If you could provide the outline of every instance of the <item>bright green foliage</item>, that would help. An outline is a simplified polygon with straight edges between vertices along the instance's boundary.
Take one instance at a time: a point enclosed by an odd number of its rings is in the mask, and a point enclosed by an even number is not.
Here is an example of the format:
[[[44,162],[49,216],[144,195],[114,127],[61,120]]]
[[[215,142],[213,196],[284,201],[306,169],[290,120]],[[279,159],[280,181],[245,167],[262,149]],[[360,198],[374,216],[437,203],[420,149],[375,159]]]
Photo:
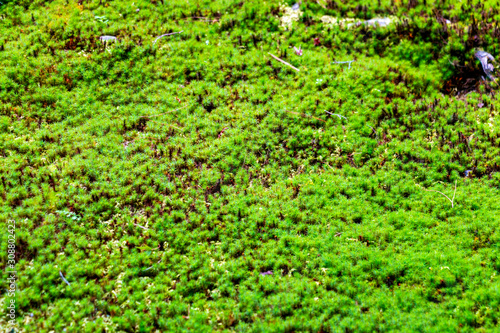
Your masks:
[[[500,145],[499,105],[494,84],[480,79],[481,68],[473,53],[479,47],[500,58],[498,2],[404,1],[302,1],[303,16],[289,30],[281,27],[278,1],[122,1],[2,1],[0,8],[0,225],[4,231],[8,218],[17,221],[17,323],[24,332],[165,332],[169,331],[356,332],[391,331],[446,332],[498,331],[500,304]],[[325,26],[320,19],[322,15],[366,19],[392,15],[403,19],[387,28]],[[7,261],[7,233],[0,233],[1,263]],[[300,69],[299,73],[268,56],[270,52]],[[117,41],[99,41],[104,36],[117,36]],[[302,46],[303,56],[296,55],[292,47]],[[183,31],[156,41],[157,35]],[[452,24],[441,23],[436,17],[450,19]],[[0,326],[7,326],[6,317],[0,317]],[[354,60],[350,65],[333,63]]]

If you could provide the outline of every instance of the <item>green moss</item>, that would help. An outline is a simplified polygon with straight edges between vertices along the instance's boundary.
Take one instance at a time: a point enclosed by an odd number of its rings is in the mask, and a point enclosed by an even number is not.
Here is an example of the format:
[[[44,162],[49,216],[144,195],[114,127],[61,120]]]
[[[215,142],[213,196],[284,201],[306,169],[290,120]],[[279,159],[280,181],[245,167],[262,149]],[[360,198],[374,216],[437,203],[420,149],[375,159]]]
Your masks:
[[[495,86],[479,78],[483,72],[473,53],[478,46],[498,57],[497,26],[498,14],[494,2],[453,4],[447,1],[421,3],[308,1],[301,4],[302,17],[287,29],[280,27],[281,3],[246,1],[87,1],[6,1],[0,7],[0,197],[0,224],[7,230],[7,219],[16,220],[17,326],[26,332],[211,331],[446,331],[498,330],[499,234],[496,220],[500,213],[500,129]],[[324,15],[362,20],[405,14],[406,19],[384,28],[327,26],[319,19]],[[268,52],[294,65],[299,72],[269,57]],[[7,249],[8,232],[0,235],[1,249]],[[116,42],[101,43],[102,35],[117,36]],[[453,24],[440,24],[435,15],[452,20]],[[156,41],[157,35],[183,31]],[[302,46],[303,56],[296,55],[293,47]],[[4,288],[1,297],[5,306],[9,298]],[[1,251],[2,262],[7,262],[7,251]],[[7,326],[7,317],[0,317],[0,325]]]

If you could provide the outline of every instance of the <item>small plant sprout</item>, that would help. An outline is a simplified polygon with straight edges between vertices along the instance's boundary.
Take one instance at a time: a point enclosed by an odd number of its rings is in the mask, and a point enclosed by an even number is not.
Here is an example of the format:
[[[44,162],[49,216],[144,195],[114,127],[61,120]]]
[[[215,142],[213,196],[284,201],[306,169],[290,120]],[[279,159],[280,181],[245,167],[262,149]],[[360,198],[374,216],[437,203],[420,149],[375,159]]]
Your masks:
[[[298,56],[302,56],[302,50],[300,45],[298,49],[295,47],[293,48],[295,52]]]
[[[110,21],[104,16],[95,16],[95,19],[100,22],[103,23],[107,24],[106,23]]]
[[[436,190],[431,190],[423,188],[423,190],[427,191],[436,192],[444,196],[451,202],[452,208],[454,207],[454,200],[456,192],[456,189],[457,181],[455,181],[455,187],[453,197],[451,200],[448,196],[441,192]]]

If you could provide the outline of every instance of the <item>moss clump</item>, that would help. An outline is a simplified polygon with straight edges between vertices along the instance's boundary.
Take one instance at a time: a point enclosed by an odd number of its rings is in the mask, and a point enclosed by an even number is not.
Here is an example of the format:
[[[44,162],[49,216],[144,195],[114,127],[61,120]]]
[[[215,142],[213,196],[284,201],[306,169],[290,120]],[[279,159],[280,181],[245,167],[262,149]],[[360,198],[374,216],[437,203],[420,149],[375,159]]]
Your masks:
[[[162,1],[10,1],[0,5],[0,197],[0,225],[16,220],[17,327],[24,332],[221,331],[447,331],[498,330],[498,299],[500,187],[500,129],[495,86],[482,79],[481,64],[473,55],[478,47],[498,57],[498,13],[493,2],[454,4],[449,1],[369,2],[306,1],[300,6],[301,16],[286,29],[280,27],[285,5],[276,1],[212,1],[208,2]],[[381,28],[365,24],[349,27],[322,23],[322,16],[363,20],[396,16],[396,23]],[[268,56],[268,52],[299,68],[298,72]],[[8,248],[7,232],[0,235],[2,249]],[[457,183],[453,205],[435,190],[452,197]],[[0,296],[5,309],[9,298],[4,290]],[[6,317],[0,317],[0,326],[7,327]],[[1,251],[2,262],[7,262],[7,251]],[[102,40],[100,36],[115,36],[116,40]],[[303,52],[298,56],[293,48],[301,46]],[[180,32],[157,40],[158,35]]]

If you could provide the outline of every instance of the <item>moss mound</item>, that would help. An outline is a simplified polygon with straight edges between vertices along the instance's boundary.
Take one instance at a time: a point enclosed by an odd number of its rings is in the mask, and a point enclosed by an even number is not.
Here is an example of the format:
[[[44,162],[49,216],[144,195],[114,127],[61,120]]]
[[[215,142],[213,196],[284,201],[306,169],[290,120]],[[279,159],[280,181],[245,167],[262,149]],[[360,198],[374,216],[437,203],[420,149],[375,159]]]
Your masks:
[[[495,331],[499,329],[500,269],[500,138],[498,86],[487,78],[474,54],[478,48],[499,57],[500,16],[496,1],[364,1],[303,1],[296,12],[291,3],[223,0],[197,1],[19,0],[0,4],[0,211],[2,280],[8,279],[9,221],[15,221],[15,267],[18,282],[14,299],[4,287],[0,299],[5,311],[13,298],[16,308],[15,329],[20,332],[163,332],[172,331],[355,332],[392,331],[445,332]],[[8,317],[1,316],[0,327],[13,326]],[[384,16],[390,24],[366,24]],[[273,58],[270,54],[294,66],[297,70]]]

